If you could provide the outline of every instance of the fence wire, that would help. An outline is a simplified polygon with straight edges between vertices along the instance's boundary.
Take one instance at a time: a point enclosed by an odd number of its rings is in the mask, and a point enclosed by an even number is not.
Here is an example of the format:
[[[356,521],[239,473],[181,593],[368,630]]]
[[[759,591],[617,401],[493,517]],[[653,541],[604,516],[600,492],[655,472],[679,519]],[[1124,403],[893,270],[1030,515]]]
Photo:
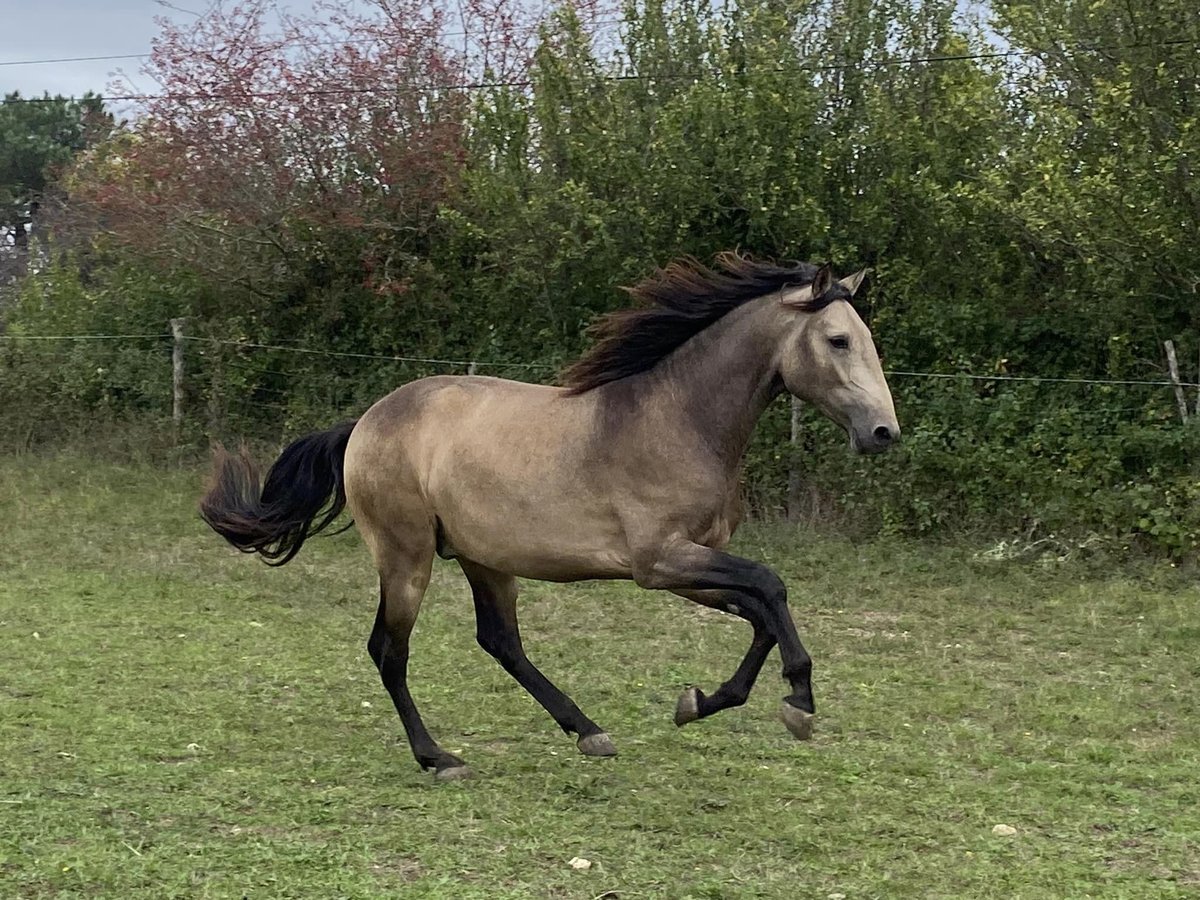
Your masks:
[[[476,370],[558,371],[558,366],[546,363],[460,359],[351,352],[289,345],[229,340],[184,334],[184,342],[203,343],[238,349],[291,353],[301,355],[460,368]],[[903,370],[884,370],[887,377],[918,378],[934,380],[964,380],[990,382],[1012,382],[1127,387],[1200,388],[1200,382],[1145,379],[1118,379],[1077,376],[1014,375],[1005,373],[931,372]],[[0,334],[0,341],[73,342],[120,340],[171,340],[170,332],[132,334],[68,334],[48,335]],[[226,361],[225,365],[242,370],[289,377],[300,377],[306,373],[254,368]]]

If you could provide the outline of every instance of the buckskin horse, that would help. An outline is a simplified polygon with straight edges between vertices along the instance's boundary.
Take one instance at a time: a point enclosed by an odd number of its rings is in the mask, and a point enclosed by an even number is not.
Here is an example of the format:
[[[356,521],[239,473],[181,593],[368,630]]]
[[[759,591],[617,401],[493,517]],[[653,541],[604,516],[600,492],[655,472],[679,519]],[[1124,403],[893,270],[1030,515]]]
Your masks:
[[[816,406],[847,431],[853,451],[873,454],[889,447],[901,436],[893,403],[870,332],[850,302],[865,272],[836,280],[828,266],[774,264],[727,251],[711,269],[691,259],[675,261],[627,290],[638,303],[598,320],[591,349],[564,372],[558,387],[476,376],[436,376],[405,384],[374,404],[359,419],[298,439],[284,450],[262,481],[250,457],[216,448],[213,480],[201,503],[202,518],[234,547],[280,566],[292,559],[309,536],[328,527],[347,506],[380,574],[380,602],[367,648],[392,699],[418,763],[444,780],[471,774],[462,760],[442,749],[424,725],[406,682],[410,635],[430,578],[434,554],[458,561],[473,591],[478,643],[536,699],[587,756],[610,756],[617,752],[608,735],[526,657],[517,621],[517,580],[631,579],[642,588],[661,589],[747,620],[754,632],[748,651],[731,678],[710,694],[689,687],[678,700],[674,720],[680,726],[744,703],[769,653],[777,644],[790,690],[780,716],[795,739],[809,739],[813,720],[812,665],[788,609],[786,586],[769,567],[724,551],[741,517],[738,483],[741,461],[756,422],[772,399],[785,391]]]

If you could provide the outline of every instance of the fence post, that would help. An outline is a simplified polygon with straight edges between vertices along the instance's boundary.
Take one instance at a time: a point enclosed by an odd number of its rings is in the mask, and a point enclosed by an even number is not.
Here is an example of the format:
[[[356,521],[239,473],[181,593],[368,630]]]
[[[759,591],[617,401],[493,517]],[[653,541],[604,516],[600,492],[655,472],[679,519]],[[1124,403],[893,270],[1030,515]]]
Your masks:
[[[1174,390],[1182,422],[1186,424],[1188,420],[1188,407],[1184,390],[1181,383],[1178,366],[1175,347],[1172,340],[1165,340],[1164,345],[1166,352],[1171,380],[1174,386]]]
[[[179,441],[183,417],[184,389],[184,376],[185,372],[184,361],[184,318],[174,318],[169,321],[174,342],[172,358],[172,375],[173,397],[172,417],[175,440]]]
[[[787,519],[792,523],[799,521],[801,514],[801,498],[802,482],[800,470],[800,446],[802,434],[801,414],[802,406],[802,401],[792,395],[791,402],[790,458],[788,472]]]

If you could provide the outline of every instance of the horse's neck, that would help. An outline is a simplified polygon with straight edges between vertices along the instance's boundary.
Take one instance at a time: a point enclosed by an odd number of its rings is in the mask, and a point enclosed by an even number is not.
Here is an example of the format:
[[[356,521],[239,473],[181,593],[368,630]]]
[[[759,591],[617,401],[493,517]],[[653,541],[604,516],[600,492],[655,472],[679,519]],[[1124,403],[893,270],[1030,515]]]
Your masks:
[[[768,404],[783,388],[777,376],[776,351],[781,332],[774,304],[768,299],[755,300],[732,312],[683,345],[649,374],[655,399],[669,416],[676,411],[684,416],[683,425],[716,453],[731,471],[739,466],[756,424]]]

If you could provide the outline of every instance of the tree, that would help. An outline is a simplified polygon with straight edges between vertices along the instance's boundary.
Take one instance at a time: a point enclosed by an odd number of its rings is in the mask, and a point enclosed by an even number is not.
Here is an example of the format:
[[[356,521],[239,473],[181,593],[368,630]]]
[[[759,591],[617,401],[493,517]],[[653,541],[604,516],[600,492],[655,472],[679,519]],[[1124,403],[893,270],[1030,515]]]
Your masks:
[[[25,98],[13,91],[0,102],[0,284],[24,273],[27,263],[30,238],[38,235],[42,222],[39,213],[56,178],[75,155],[111,132],[114,124],[111,115],[104,111],[101,99],[89,93],[79,100],[46,94],[39,98]]]
[[[416,3],[390,2],[374,15],[329,12],[325,19],[301,22],[277,11],[269,0],[233,5],[217,4],[187,29],[164,22],[147,70],[160,87],[133,133],[88,155],[74,173],[73,182],[81,216],[101,223],[110,242],[171,267],[204,274],[213,284],[265,299],[285,294],[288,283],[344,256],[369,269],[375,285],[386,290],[404,286],[407,259],[416,253],[457,166],[462,99],[450,88],[460,75],[436,39],[440,21]]]
[[[1014,151],[996,181],[997,212],[1010,220],[1025,251],[1037,262],[1047,315],[1028,343],[1044,358],[1063,362],[1065,332],[1077,371],[1089,366],[1117,374],[1146,376],[1146,361],[1161,360],[1161,339],[1195,335],[1200,326],[1200,264],[1195,251],[1200,244],[1200,112],[1200,19],[1191,0],[1165,0],[1151,4],[1109,0],[1056,0],[1036,3],[996,0],[996,24],[1010,44],[1030,54],[1012,73],[1012,92],[1022,126],[1013,135]]]

